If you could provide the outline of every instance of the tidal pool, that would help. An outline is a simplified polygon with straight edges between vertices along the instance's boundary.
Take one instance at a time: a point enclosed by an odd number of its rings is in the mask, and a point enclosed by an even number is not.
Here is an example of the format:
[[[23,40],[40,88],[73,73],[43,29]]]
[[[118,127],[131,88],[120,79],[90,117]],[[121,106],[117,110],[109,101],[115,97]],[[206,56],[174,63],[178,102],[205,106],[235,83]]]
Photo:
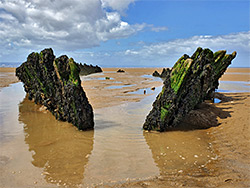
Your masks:
[[[179,173],[183,171],[187,171],[192,168],[203,168],[212,160],[216,160],[216,156],[213,152],[213,149],[208,136],[205,130],[181,131],[174,131],[163,133],[150,133],[142,131],[142,126],[146,116],[151,109],[151,106],[158,92],[146,97],[139,102],[128,103],[116,106],[94,109],[95,119],[95,129],[91,131],[79,131],[69,123],[57,121],[50,113],[42,110],[40,105],[37,105],[27,99],[21,83],[17,83],[5,88],[0,91],[0,138],[1,142],[0,165],[0,187],[30,187],[34,186],[47,187],[61,186],[76,187],[83,187],[107,184],[123,183],[129,180],[134,180],[145,179],[164,174]]]
[[[115,85],[106,87],[106,89],[119,89],[129,87],[136,86],[132,84],[127,84],[129,85]]]
[[[218,92],[229,92],[233,93],[242,92],[250,92],[250,82],[244,81],[219,81],[219,87],[217,91]]]

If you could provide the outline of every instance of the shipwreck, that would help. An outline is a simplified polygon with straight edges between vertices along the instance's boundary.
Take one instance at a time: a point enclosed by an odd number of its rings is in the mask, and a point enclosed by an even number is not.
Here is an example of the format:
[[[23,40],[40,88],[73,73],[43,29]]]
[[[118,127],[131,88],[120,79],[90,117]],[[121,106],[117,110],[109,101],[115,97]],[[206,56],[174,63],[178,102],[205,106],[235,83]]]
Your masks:
[[[164,69],[164,84],[161,91],[154,102],[152,109],[146,118],[143,128],[145,130],[165,131],[171,128],[178,127],[180,122],[188,113],[205,100],[213,99],[215,90],[218,88],[219,83],[219,79],[224,73],[231,62],[236,56],[236,52],[229,54],[224,50],[213,53],[210,49],[203,49],[199,47],[191,57],[185,54],[176,62],[172,69]]]
[[[81,69],[78,64],[74,62],[73,58],[69,58],[65,55],[56,58],[53,53],[53,49],[45,49],[39,53],[34,52],[29,55],[26,62],[16,69],[16,75],[24,84],[24,88],[27,94],[29,99],[34,101],[36,104],[40,104],[45,106],[58,120],[66,121],[73,124],[75,126],[80,130],[93,129],[94,125],[93,114],[93,110],[81,85],[81,81],[79,75]]]

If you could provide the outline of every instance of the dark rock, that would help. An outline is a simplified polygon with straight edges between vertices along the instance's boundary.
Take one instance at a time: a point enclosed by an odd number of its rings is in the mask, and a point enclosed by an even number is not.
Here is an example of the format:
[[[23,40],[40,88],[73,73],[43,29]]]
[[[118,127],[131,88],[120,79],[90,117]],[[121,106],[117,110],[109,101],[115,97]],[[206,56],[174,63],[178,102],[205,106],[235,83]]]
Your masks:
[[[117,70],[117,73],[124,73],[125,71],[121,69]]]
[[[151,74],[155,77],[160,77],[160,76],[159,72],[155,70],[153,74]]]
[[[181,57],[175,64],[171,70],[166,70],[166,75],[163,87],[161,93],[157,97],[153,104],[153,108],[147,117],[143,127],[146,130],[151,130],[164,131],[172,127],[177,127],[182,119],[192,110],[199,104],[201,104],[204,100],[213,98],[214,92],[217,87],[218,88],[219,83],[218,81],[232,61],[236,55],[236,51],[231,54],[226,54],[226,51],[220,51],[213,53],[211,50],[207,49],[198,48],[194,54],[190,57],[186,54]]]
[[[164,67],[160,76],[162,78],[168,77],[167,76],[170,71],[170,69],[168,68],[165,69]]]
[[[155,77],[166,78],[168,74],[170,71],[170,69],[168,68],[165,69],[164,67],[161,74],[157,71],[155,71],[152,75]]]
[[[80,68],[78,64],[71,58],[70,59],[65,55],[55,59],[52,49],[46,49],[38,53],[31,53],[28,57],[26,62],[16,69],[16,75],[24,84],[25,91],[26,91],[30,100],[34,100],[35,103],[44,105],[58,120],[67,121],[71,123],[76,126],[80,130],[92,129],[94,125],[93,116],[93,110],[91,105],[90,105],[83,89],[81,86],[81,81],[79,77]]]
[[[79,63],[81,64],[79,64],[80,70],[80,75],[87,75],[95,73],[103,72],[101,68],[100,67],[96,65],[96,66],[84,64]]]
[[[204,102],[204,103],[199,104],[195,109],[190,111],[180,122],[179,126],[183,128],[185,130],[199,129],[203,129],[218,126],[219,124],[217,118],[221,110],[212,105]]]

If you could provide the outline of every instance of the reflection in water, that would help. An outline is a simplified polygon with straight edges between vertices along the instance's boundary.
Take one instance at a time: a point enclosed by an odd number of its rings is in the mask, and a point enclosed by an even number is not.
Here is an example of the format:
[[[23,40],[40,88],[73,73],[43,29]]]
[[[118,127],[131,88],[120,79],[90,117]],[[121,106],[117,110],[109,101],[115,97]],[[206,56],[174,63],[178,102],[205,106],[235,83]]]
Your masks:
[[[33,160],[32,163],[35,167],[44,168],[44,176],[47,181],[58,185],[65,185],[74,186],[82,183],[85,166],[88,162],[88,158],[93,148],[93,139],[94,131],[80,132],[82,131],[76,131],[74,127],[67,123],[58,121],[49,113],[39,111],[40,106],[35,104],[27,99],[27,97],[19,104],[19,121],[24,122],[25,141],[29,146],[29,151],[31,151]]]
[[[68,123],[57,121],[52,115],[41,110],[40,106],[33,103],[25,98],[19,105],[19,112],[13,113],[13,110],[6,110],[8,105],[16,107],[24,95],[22,85],[15,83],[12,87],[4,89],[0,94],[7,101],[0,104],[0,112],[9,114],[7,117],[1,114],[4,119],[0,136],[4,136],[2,140],[9,140],[7,135],[21,135],[21,140],[27,144],[30,152],[27,151],[27,147],[20,147],[24,143],[14,144],[11,145],[11,149],[17,151],[18,158],[14,155],[10,157],[9,164],[15,166],[11,168],[16,171],[22,169],[23,184],[27,186],[28,175],[33,182],[34,177],[44,177],[49,186],[66,185],[69,187],[81,186],[85,187],[100,184],[105,184],[122,183],[128,180],[149,178],[161,174],[171,173],[195,167],[205,168],[204,165],[215,157],[208,139],[204,131],[197,130],[187,132],[175,131],[164,133],[149,133],[143,132],[141,128],[145,118],[151,108],[152,103],[162,87],[156,87],[155,92],[136,103],[126,103],[121,105],[104,108],[95,109],[95,131],[79,132],[75,127]],[[13,119],[20,121],[12,125]],[[32,159],[26,159],[30,154],[32,154]],[[39,180],[36,185],[44,185]],[[1,157],[0,160],[6,161],[6,158]],[[40,176],[40,170],[43,170],[42,176]],[[16,101],[12,98],[19,96]],[[26,162],[21,161],[25,157]],[[19,164],[24,164],[25,168]]]
[[[152,133],[144,132],[144,136],[148,145],[152,152],[153,157],[160,171],[161,175],[171,174],[179,172],[187,171],[197,169],[206,169],[206,164],[216,159],[216,157],[212,149],[211,143],[208,142],[208,137],[204,131],[205,130],[196,130],[194,131],[174,131],[162,133]]]

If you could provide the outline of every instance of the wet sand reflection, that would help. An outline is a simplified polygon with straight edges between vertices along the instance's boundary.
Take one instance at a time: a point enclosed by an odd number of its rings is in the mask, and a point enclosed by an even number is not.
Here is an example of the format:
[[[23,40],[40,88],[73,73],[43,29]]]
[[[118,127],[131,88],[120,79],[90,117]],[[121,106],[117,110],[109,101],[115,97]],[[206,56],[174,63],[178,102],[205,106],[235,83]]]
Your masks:
[[[204,130],[196,130],[194,131],[173,131],[162,133],[152,133],[144,132],[144,136],[149,147],[151,149],[153,158],[159,169],[161,175],[166,175],[187,172],[191,169],[193,170],[197,170],[202,173],[206,171],[206,167],[211,161],[216,159],[216,155],[213,152],[212,146]]]
[[[39,111],[40,106],[35,104],[27,99],[27,96],[19,106],[19,121],[24,123],[25,142],[29,145],[29,150],[32,154],[33,159],[32,164],[36,167],[43,168],[44,170],[43,175],[47,182],[59,185],[67,185],[71,187],[82,183],[85,167],[88,163],[88,159],[93,149],[93,143],[94,131],[85,131],[87,132],[76,131],[76,128],[69,124],[69,123],[57,121],[51,114],[44,111]]]

